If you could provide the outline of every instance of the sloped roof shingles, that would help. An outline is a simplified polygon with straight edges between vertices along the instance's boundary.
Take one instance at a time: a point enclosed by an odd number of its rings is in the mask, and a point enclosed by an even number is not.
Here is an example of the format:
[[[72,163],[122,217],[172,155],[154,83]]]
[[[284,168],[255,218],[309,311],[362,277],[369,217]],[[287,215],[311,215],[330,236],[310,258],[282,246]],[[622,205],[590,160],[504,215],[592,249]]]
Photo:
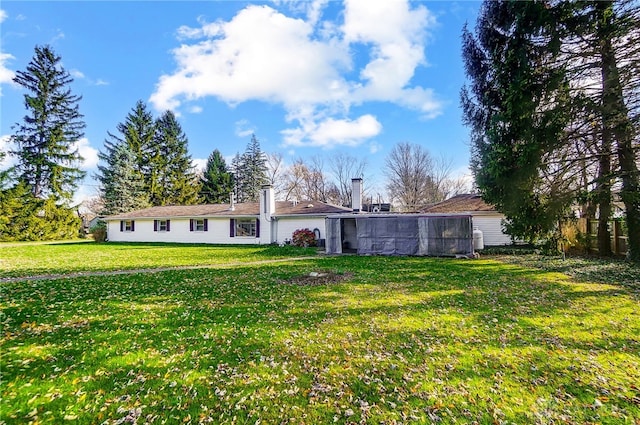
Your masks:
[[[482,200],[481,196],[476,194],[461,194],[436,204],[424,208],[419,212],[424,213],[449,213],[472,212],[486,211],[487,212],[495,212],[496,210],[493,206],[488,204]]]
[[[235,204],[233,212],[230,208],[230,204],[211,204],[179,206],[158,206],[105,217],[107,219],[165,218],[183,217],[248,216],[259,216],[259,203],[254,202],[252,203],[241,203]],[[295,206],[292,202],[277,201],[274,216],[301,215],[318,215],[335,214],[351,212],[349,208],[339,207],[316,201],[312,201],[298,202]]]

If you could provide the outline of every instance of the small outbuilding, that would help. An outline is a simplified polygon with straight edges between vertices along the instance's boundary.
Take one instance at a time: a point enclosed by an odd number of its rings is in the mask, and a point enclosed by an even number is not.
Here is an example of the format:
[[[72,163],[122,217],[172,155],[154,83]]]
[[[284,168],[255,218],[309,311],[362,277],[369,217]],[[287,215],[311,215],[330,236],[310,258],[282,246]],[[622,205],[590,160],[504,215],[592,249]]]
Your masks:
[[[400,255],[441,256],[474,255],[472,217],[464,214],[438,215],[414,214],[340,214],[326,217],[326,250],[327,254],[355,253],[363,255]]]

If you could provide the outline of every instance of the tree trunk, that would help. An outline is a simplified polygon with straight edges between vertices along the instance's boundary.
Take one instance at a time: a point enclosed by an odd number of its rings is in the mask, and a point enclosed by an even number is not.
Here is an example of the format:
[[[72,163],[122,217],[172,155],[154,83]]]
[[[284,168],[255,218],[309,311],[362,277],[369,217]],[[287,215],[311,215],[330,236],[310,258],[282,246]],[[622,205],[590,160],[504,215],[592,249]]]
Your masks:
[[[602,105],[604,122],[611,130],[615,139],[622,183],[620,195],[625,206],[628,235],[628,258],[635,262],[640,262],[640,173],[637,167],[633,147],[633,129],[624,100],[616,58],[612,42],[613,25],[611,19],[614,12],[612,2],[597,2],[596,6],[601,14],[599,15],[601,26],[600,37],[602,61],[602,67],[601,71],[603,84]]]
[[[596,190],[597,196],[597,201],[599,209],[597,241],[599,255],[604,256],[612,256],[611,241],[611,237],[608,225],[611,215],[611,163],[610,159],[611,131],[606,126],[603,130],[602,143],[599,161],[598,182]]]

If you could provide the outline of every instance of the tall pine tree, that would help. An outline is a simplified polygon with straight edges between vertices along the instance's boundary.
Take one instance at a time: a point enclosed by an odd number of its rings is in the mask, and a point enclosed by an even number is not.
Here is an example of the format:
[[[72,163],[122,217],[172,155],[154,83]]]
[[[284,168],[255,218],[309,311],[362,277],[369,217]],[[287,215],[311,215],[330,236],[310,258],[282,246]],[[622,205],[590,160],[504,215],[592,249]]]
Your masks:
[[[154,144],[158,156],[156,161],[150,162],[155,166],[152,170],[156,180],[151,191],[151,204],[156,205],[186,205],[195,204],[199,202],[200,183],[195,173],[188,150],[188,140],[174,114],[170,111],[166,111],[161,117],[156,120]]]
[[[254,202],[258,201],[259,194],[261,186],[268,183],[266,160],[266,155],[261,149],[259,142],[255,135],[253,135],[241,159],[241,172],[243,177],[240,183],[239,191],[241,202]]]
[[[145,188],[143,177],[139,171],[134,154],[128,144],[121,142],[115,145],[110,145],[106,153],[101,152],[99,156],[105,165],[98,165],[99,173],[96,177],[101,184],[100,189],[104,204],[102,214],[109,215],[123,213],[149,206],[149,195]]]
[[[244,190],[245,184],[244,184],[246,176],[245,177],[244,162],[244,157],[240,153],[236,153],[231,162],[230,170],[232,177],[233,192],[234,200],[237,202],[245,202],[246,198]]]
[[[135,106],[125,119],[123,123],[118,124],[117,128],[120,135],[116,136],[111,134],[108,135],[117,141],[123,141],[127,144],[134,155],[137,166],[137,171],[144,177],[145,187],[149,194],[154,193],[157,183],[156,171],[160,158],[160,154],[157,149],[155,140],[156,124],[152,114],[148,109],[147,105],[143,101],[139,100]]]
[[[568,119],[565,106],[566,92],[563,70],[554,67],[554,61],[559,53],[557,39],[543,33],[543,27],[554,19],[544,2],[502,2],[485,1],[479,14],[475,37],[465,28],[463,35],[463,55],[470,84],[461,91],[465,123],[471,127],[472,154],[471,165],[477,185],[485,200],[495,205],[507,218],[507,229],[512,236],[532,240],[548,237],[572,200],[565,190],[558,190],[558,183],[563,181],[540,171],[556,160],[548,155],[560,146],[563,132]]]
[[[225,161],[220,151],[216,149],[209,155],[206,166],[201,179],[202,184],[200,194],[202,199],[207,203],[215,204],[216,203],[227,203],[230,199],[230,195],[233,191],[233,176],[229,171]]]
[[[29,91],[24,96],[25,106],[28,112],[23,121],[15,126],[17,130],[11,139],[17,144],[18,150],[12,153],[18,156],[17,172],[19,180],[25,183],[36,198],[45,198],[51,196],[58,201],[70,202],[80,180],[87,174],[77,167],[82,159],[74,145],[84,134],[85,123],[79,109],[80,96],[72,94],[70,86],[73,81],[70,75],[61,65],[61,58],[48,46],[36,46],[34,56],[24,71],[17,71],[13,81]]]

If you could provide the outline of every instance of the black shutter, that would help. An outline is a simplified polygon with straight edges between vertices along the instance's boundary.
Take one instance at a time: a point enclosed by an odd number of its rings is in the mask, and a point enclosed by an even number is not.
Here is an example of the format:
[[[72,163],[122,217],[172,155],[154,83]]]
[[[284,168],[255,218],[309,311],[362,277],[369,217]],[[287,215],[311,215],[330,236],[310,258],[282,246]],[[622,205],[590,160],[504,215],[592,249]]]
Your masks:
[[[124,220],[121,220],[120,223],[120,231],[123,232],[124,230]]]
[[[170,230],[170,220],[167,220],[166,223],[166,231],[169,232]]]
[[[194,219],[190,219],[190,231],[193,232],[194,230]]]
[[[208,219],[205,218],[204,221],[204,231],[208,231]]]
[[[235,219],[230,219],[230,232],[229,236],[232,237],[236,236],[235,235]]]
[[[157,232],[158,230],[158,220],[154,220],[154,232]]]
[[[259,238],[260,236],[260,220],[258,219],[256,219],[256,238]]]
[[[135,222],[133,219],[131,222],[131,230],[132,232],[135,231]]]

